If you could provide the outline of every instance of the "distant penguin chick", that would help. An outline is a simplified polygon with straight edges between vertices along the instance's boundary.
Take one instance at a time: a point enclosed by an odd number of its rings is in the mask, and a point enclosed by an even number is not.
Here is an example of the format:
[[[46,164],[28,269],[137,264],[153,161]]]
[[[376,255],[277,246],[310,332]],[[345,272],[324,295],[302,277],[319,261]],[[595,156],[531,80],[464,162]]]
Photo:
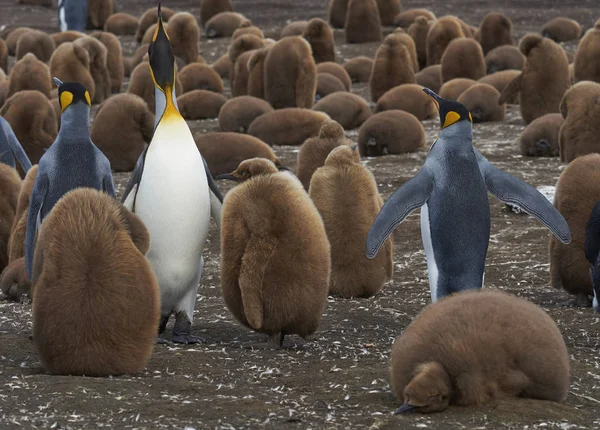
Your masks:
[[[419,69],[424,69],[427,65],[427,35],[430,29],[433,24],[433,20],[429,20],[424,16],[420,16],[415,19],[415,21],[408,27],[407,34],[414,39],[418,60]]]
[[[338,29],[343,29],[345,25],[348,6],[349,0],[330,0],[328,8],[328,20],[331,26]]]
[[[345,20],[345,39],[347,44],[359,44],[379,41],[383,39],[380,18],[376,0],[350,0],[348,3],[347,12]]]
[[[427,65],[429,66],[440,63],[443,54],[450,42],[454,39],[464,37],[466,36],[458,20],[452,16],[444,16],[435,21],[428,32],[426,44]]]
[[[394,26],[394,19],[401,11],[401,4],[400,0],[376,0],[382,26]]]
[[[104,27],[104,32],[109,32],[113,34],[118,36],[127,35],[135,35],[138,27],[139,26],[139,22],[137,18],[131,14],[120,12],[111,15],[106,21]]]
[[[247,63],[248,74],[247,91],[248,95],[258,98],[263,99],[265,98],[265,63],[270,47],[268,47],[253,51]]]
[[[18,40],[16,48],[16,56],[17,60],[23,58],[26,54],[31,53],[35,55],[39,60],[45,63],[49,61],[56,47],[55,42],[49,34],[38,30],[32,30],[23,34]]]
[[[417,73],[420,69],[415,41],[404,29],[400,28],[396,28],[392,34],[395,35],[399,42],[405,46],[408,51],[410,57],[414,72]]]
[[[376,103],[382,95],[391,89],[403,84],[415,84],[415,75],[411,58],[407,47],[393,34],[389,34],[378,49],[376,53],[369,84],[372,101]]]
[[[177,75],[177,79],[181,84],[183,93],[198,89],[212,91],[218,93],[223,93],[224,87],[222,79],[214,69],[204,64],[196,63],[190,63],[181,69]]]
[[[204,26],[205,34],[207,38],[218,38],[231,37],[235,31],[245,22],[249,20],[244,15],[234,12],[220,12],[207,21]]]
[[[99,40],[107,49],[106,55],[106,66],[110,80],[110,89],[111,93],[115,94],[120,92],[123,83],[124,75],[124,68],[121,44],[119,40],[115,35],[108,32],[93,32],[90,36]]]
[[[422,69],[422,70],[415,74],[415,79],[417,84],[423,87],[428,88],[436,92],[440,91],[442,85],[441,68],[441,64],[435,64],[437,65],[428,66]]]
[[[187,120],[194,120],[213,119],[218,118],[220,110],[227,101],[227,98],[221,94],[212,91],[202,90],[193,90],[177,97],[177,102],[178,108],[182,117]]]
[[[1,68],[4,74],[8,73],[8,58],[9,60],[8,48],[6,42],[2,39],[0,39],[0,70]]]
[[[523,70],[526,58],[517,47],[509,45],[502,45],[491,50],[485,55],[486,71],[488,75],[505,70]]]
[[[158,8],[154,7],[146,10],[139,19],[139,23],[135,38],[137,43],[141,43],[142,39],[148,28],[155,24],[157,20],[156,20]],[[161,5],[161,13],[162,21],[166,23],[176,12],[172,9]]]
[[[88,23],[87,28],[92,29],[103,29],[108,18],[114,13],[113,0],[88,0]]]
[[[580,41],[578,45],[573,64],[574,64],[574,80],[577,82],[586,80],[600,83],[600,68],[598,65],[598,58],[600,58],[600,18],[592,28],[587,31]]]
[[[487,84],[493,86],[501,94],[507,86],[521,73],[519,70],[502,70],[485,76],[477,81],[477,83]],[[513,98],[505,101],[506,104],[518,104],[518,94],[515,94]]]
[[[581,37],[582,31],[581,27],[577,21],[564,17],[557,17],[544,24],[541,31],[542,36],[549,38],[558,43],[571,41]]]
[[[5,297],[10,301],[19,302],[23,299],[23,296],[27,296],[31,297],[31,283],[25,270],[24,258],[20,258],[8,264],[4,270],[0,275],[0,290]]]
[[[500,94],[495,88],[488,84],[476,83],[468,88],[458,97],[457,101],[465,106],[471,114],[473,119],[473,123],[488,122],[504,121],[506,112],[505,104],[499,104],[498,101]]]
[[[52,76],[60,77],[61,80],[71,82],[77,82],[85,86],[88,91],[91,95],[95,93],[95,82],[90,72],[90,56],[85,48],[72,42],[65,42],[56,49],[50,61],[50,72]]]
[[[359,56],[351,59],[346,62],[343,66],[346,71],[350,77],[352,82],[368,82],[370,78],[372,71],[374,60],[368,57],[363,56]]]
[[[393,88],[380,97],[375,108],[374,112],[380,112],[388,110],[402,110],[411,113],[420,121],[433,118],[437,116],[436,107],[432,101],[423,91],[423,87],[416,84],[404,84]]]
[[[224,104],[219,112],[219,121],[220,129],[224,132],[230,132],[247,133],[251,123],[262,114],[273,111],[273,109],[267,101],[258,98],[246,95],[230,99]],[[228,172],[234,170],[228,168]]]
[[[12,29],[8,35],[5,39],[9,55],[14,56],[16,55],[16,51],[18,42],[21,36],[25,34],[30,31],[34,31],[34,29],[27,27],[18,27],[13,29]]]
[[[539,307],[523,299],[498,291],[469,291],[453,295],[427,306],[396,340],[392,348],[391,361],[391,384],[393,393],[403,404],[396,412],[397,414],[412,411],[427,413],[444,411],[449,405],[478,406],[500,398],[521,397],[562,402],[568,393],[570,368],[568,352],[560,331],[553,320]]]
[[[64,43],[68,42],[72,42],[78,39],[86,36],[86,34],[78,31],[65,31],[51,34],[51,36],[55,43],[57,48]]]
[[[251,25],[249,21],[241,25],[238,29],[236,29],[232,36],[232,41],[244,35],[253,35],[261,39],[264,39],[264,35],[262,31],[258,27]]]
[[[456,38],[449,43],[441,58],[441,67],[442,81],[445,82],[455,78],[466,78],[476,80],[480,79],[486,75],[486,69],[482,47],[474,39],[468,38]]]
[[[9,79],[10,79],[9,87],[7,97],[10,97],[20,91],[27,90],[37,90],[49,98],[52,84],[50,71],[47,65],[43,62],[37,59],[33,54],[29,53],[22,58],[12,67]]]
[[[23,181],[19,192],[14,220],[11,229],[10,240],[8,248],[9,256],[9,264],[25,256],[25,243],[27,219],[31,196],[37,173],[38,165],[36,164],[29,169]]]
[[[196,62],[199,54],[199,49],[200,31],[195,17],[190,12],[178,12],[171,17],[168,22],[168,34],[170,42],[172,46],[173,54],[183,60],[184,64],[190,64]]]
[[[204,27],[211,18],[219,13],[224,12],[233,12],[233,8],[231,0],[203,0],[200,9],[200,24]]]
[[[8,265],[9,261],[8,249],[11,233],[11,227],[13,223],[17,206],[19,194],[22,182],[20,177],[16,169],[0,162],[0,273]]]
[[[233,65],[230,60],[227,52],[214,62],[211,66],[219,75],[222,79],[230,77],[230,70],[232,69]]]
[[[302,36],[303,33],[308,25],[308,21],[303,20],[299,21],[293,21],[289,23],[281,30],[279,36],[279,40],[289,36]]]
[[[425,17],[429,21],[435,21],[436,17],[434,13],[427,9],[419,8],[413,8],[405,11],[401,12],[394,17],[394,26],[404,28],[408,28],[416,21],[418,17]]]
[[[110,97],[111,91],[111,80],[107,64],[107,59],[108,51],[105,45],[99,40],[90,36],[86,36],[73,42],[74,45],[82,47],[88,52],[89,58],[89,70],[94,83],[93,90],[90,94],[92,98],[92,103],[102,103],[106,98]]]
[[[464,78],[454,78],[444,83],[441,87],[439,91],[440,97],[450,100],[458,100],[459,96],[466,90],[478,82],[472,79]]]
[[[316,101],[318,101],[327,96],[334,93],[339,92],[346,92],[345,88],[342,82],[335,76],[329,73],[318,73],[317,78]]]
[[[361,156],[373,157],[391,154],[402,154],[417,151],[425,146],[425,132],[419,120],[413,115],[407,112],[399,110],[389,110],[372,115],[359,129],[358,140],[359,151]]]
[[[514,39],[512,33],[512,21],[505,15],[498,12],[490,12],[484,16],[480,24],[477,36],[476,37],[481,45],[484,55],[497,47],[505,45],[514,45]]]
[[[314,18],[308,22],[308,23],[302,34],[302,36],[310,43],[315,63],[327,62],[328,61],[335,62],[335,44],[333,32],[326,22],[319,18]]]
[[[352,81],[349,75],[344,68],[340,65],[334,62],[323,62],[316,65],[317,73],[328,73],[338,78],[343,84],[346,91],[350,91]]]
[[[321,99],[313,106],[313,110],[326,113],[332,119],[337,122],[346,130],[351,130],[356,128],[363,124],[371,115],[371,111],[367,102],[361,97],[355,94],[344,91],[331,94]]]
[[[300,146],[306,139],[318,135],[322,123],[330,118],[327,114],[308,109],[292,108],[287,108],[267,112],[255,119],[250,125],[247,134],[257,137],[271,146],[276,145],[281,145]]]
[[[523,156],[551,157],[559,155],[559,131],[564,121],[562,115],[558,113],[544,115],[531,122],[522,133],[519,140],[521,152]]]

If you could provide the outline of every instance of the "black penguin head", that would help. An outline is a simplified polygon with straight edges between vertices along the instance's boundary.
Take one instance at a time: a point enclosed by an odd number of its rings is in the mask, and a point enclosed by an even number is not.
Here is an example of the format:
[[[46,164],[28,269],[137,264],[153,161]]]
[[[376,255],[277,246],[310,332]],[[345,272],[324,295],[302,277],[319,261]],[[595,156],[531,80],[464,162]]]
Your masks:
[[[63,82],[54,76],[53,81],[58,87],[58,98],[62,113],[71,105],[75,105],[79,103],[85,103],[89,108],[91,105],[91,98],[89,93],[86,88],[82,84],[75,82]]]
[[[471,114],[467,108],[462,104],[456,101],[449,100],[442,98],[434,92],[428,88],[423,88],[423,91],[431,97],[435,104],[440,114],[440,121],[443,129],[462,121],[466,120],[472,123],[473,121]]]
[[[157,15],[158,20],[156,29],[148,49],[149,62],[151,70],[151,74],[155,84],[164,93],[173,89],[175,82],[175,60],[169,38],[165,30],[162,19],[161,6],[159,2]]]

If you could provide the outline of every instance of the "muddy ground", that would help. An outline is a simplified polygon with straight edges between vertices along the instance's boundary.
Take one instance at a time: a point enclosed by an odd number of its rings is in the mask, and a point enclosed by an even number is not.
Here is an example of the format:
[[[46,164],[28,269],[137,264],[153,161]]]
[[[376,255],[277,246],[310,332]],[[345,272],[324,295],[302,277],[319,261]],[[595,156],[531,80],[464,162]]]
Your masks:
[[[395,275],[378,296],[364,300],[330,299],[314,341],[306,342],[293,336],[287,339],[284,350],[271,350],[263,336],[251,332],[234,321],[225,306],[220,294],[218,233],[213,227],[205,253],[206,263],[197,301],[193,333],[208,339],[206,344],[191,346],[157,345],[146,370],[142,374],[113,378],[62,377],[44,375],[31,342],[31,305],[0,303],[0,428],[259,428],[481,428],[596,428],[600,427],[600,374],[598,318],[591,309],[574,308],[570,296],[549,286],[547,242],[550,234],[530,216],[513,214],[491,196],[492,229],[485,281],[487,288],[505,290],[539,304],[555,319],[564,335],[572,361],[572,384],[565,404],[525,400],[502,401],[476,409],[454,407],[434,415],[392,416],[392,412],[398,405],[388,384],[388,362],[392,342],[430,300],[425,261],[417,212],[395,231]],[[525,126],[516,107],[511,106],[505,122],[475,125],[474,143],[495,165],[535,186],[554,185],[563,167],[557,158],[523,158],[518,151],[518,136]],[[497,0],[493,7],[511,16],[517,37],[536,30],[551,17],[566,15],[579,21],[586,30],[600,15],[600,4],[596,1]],[[286,21],[325,16],[326,0],[233,1],[235,7],[272,36]],[[373,171],[384,199],[418,171],[426,156],[426,149],[416,154],[363,160],[365,165]],[[57,30],[56,9],[16,5],[14,1],[1,0],[0,24],[33,26],[52,32]],[[430,0],[418,2],[404,1],[404,7],[429,7],[439,16],[452,12],[475,26],[489,10],[487,2],[468,0],[447,2]],[[336,31],[339,63],[359,54],[373,56],[378,44],[344,46],[342,32]],[[202,42],[202,54],[209,64],[225,52],[229,39]],[[155,2],[120,0],[120,10],[138,15]],[[163,1],[164,5],[198,14],[200,1]],[[195,134],[219,129],[217,120],[189,122]],[[294,168],[297,148],[277,147],[276,151],[286,165]],[[439,126],[438,120],[424,122],[429,144],[436,136]],[[136,46],[131,37],[122,37],[125,53],[131,56]],[[121,194],[129,174],[116,174],[115,179]],[[352,90],[366,97],[366,85],[355,85]],[[357,130],[347,133],[356,141]],[[230,184],[219,184],[225,193]],[[574,50],[576,42],[565,47]]]

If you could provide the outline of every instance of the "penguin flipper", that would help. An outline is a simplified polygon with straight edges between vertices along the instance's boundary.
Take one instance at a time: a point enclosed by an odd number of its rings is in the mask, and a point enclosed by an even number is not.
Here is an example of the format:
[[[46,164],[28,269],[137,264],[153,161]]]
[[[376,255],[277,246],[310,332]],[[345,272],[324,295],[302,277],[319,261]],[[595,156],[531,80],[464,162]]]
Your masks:
[[[376,218],[368,234],[366,243],[367,257],[371,259],[375,258],[383,244],[392,232],[411,212],[425,204],[430,197],[433,187],[433,175],[425,165],[419,172],[419,173],[400,187],[384,204]]]
[[[488,190],[492,194],[501,201],[505,203],[509,203],[517,206],[535,217],[551,231],[562,243],[567,244],[571,242],[571,233],[568,225],[566,221],[557,209],[538,191],[534,187],[507,173],[497,168],[491,163],[478,151],[474,148],[479,168]]]
[[[509,100],[513,100],[520,91],[521,87],[521,79],[523,75],[522,72],[512,80],[504,89],[501,93],[498,100],[499,105],[505,104]]]
[[[38,227],[41,225],[41,212],[48,188],[48,179],[46,175],[39,171],[38,172],[31,195],[27,218],[25,244],[25,266],[28,277],[32,280],[32,267]]]
[[[22,168],[26,174],[32,166],[31,162],[24,150],[18,139],[11,127],[7,132],[8,142],[12,152],[14,156]]]
[[[586,258],[590,264],[595,265],[598,256],[600,252],[600,201],[598,201],[593,208],[587,223],[585,233],[584,249]]]
[[[120,202],[124,204],[129,195],[129,194],[133,192],[132,196],[133,200],[131,203],[131,207],[126,205],[129,210],[133,211],[133,207],[135,202],[135,198],[138,188],[139,184],[141,181],[145,163],[145,159],[149,145],[148,145],[141,154],[138,159],[135,166],[122,197]]]
[[[210,190],[214,196],[215,197],[221,202],[219,203],[223,203],[223,197],[215,183],[213,178],[210,172],[209,167],[206,161],[202,155],[201,155],[205,170],[207,177],[207,179]]]

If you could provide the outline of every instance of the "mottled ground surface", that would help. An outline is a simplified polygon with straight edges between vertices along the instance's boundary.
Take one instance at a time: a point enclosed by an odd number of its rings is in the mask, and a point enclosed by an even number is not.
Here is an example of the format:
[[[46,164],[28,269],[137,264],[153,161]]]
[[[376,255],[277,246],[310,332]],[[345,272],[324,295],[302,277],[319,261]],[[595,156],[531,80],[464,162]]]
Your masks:
[[[43,375],[31,341],[31,305],[0,303],[0,428],[183,428],[187,426],[198,428],[474,428],[599,428],[600,420],[599,318],[590,310],[573,307],[570,296],[549,286],[547,244],[549,232],[529,216],[513,214],[491,197],[492,229],[485,281],[488,288],[505,290],[539,304],[555,319],[563,333],[572,359],[572,384],[565,404],[520,400],[498,402],[476,409],[453,407],[441,414],[399,417],[391,415],[398,403],[391,393],[388,381],[388,362],[392,342],[429,301],[429,291],[417,213],[412,215],[395,233],[395,276],[376,297],[365,300],[330,299],[315,339],[310,343],[291,336],[282,350],[271,350],[263,338],[236,323],[226,308],[220,294],[218,231],[212,230],[205,253],[206,264],[197,302],[193,333],[208,339],[206,344],[194,346],[158,345],[144,373],[115,378],[62,377]],[[524,126],[517,108],[509,107],[506,122],[475,125],[474,143],[495,165],[535,185],[554,185],[563,167],[556,158],[523,158],[518,151],[518,137]],[[569,15],[588,29],[600,15],[600,4],[595,0],[545,1],[497,0],[492,6],[512,17],[517,37],[540,28],[543,23],[554,16]],[[325,0],[237,1],[233,5],[271,35],[287,21],[325,15]],[[375,175],[384,198],[417,172],[426,157],[426,149],[416,154],[363,160]],[[0,24],[36,26],[52,32],[57,28],[56,10],[17,5],[14,1],[0,0]],[[429,0],[404,2],[404,7],[429,6],[438,16],[449,13],[458,15],[474,25],[489,11],[487,2],[468,0],[446,2]],[[343,46],[343,32],[336,31],[339,63],[358,54],[373,56],[377,44]],[[209,63],[224,53],[229,40],[202,42],[202,54]],[[139,15],[154,2],[120,1],[121,10]],[[198,15],[200,2],[176,0],[163,4]],[[294,168],[297,149],[278,147],[276,151],[286,165]],[[217,120],[190,123],[194,133],[218,130]],[[439,128],[438,121],[426,121],[427,141],[432,142]],[[122,39],[126,54],[132,54],[136,45],[129,36]],[[115,178],[121,194],[129,174],[117,174]],[[353,87],[354,92],[367,96],[365,85]],[[219,184],[225,193],[230,184]],[[356,140],[357,131],[348,134]]]

